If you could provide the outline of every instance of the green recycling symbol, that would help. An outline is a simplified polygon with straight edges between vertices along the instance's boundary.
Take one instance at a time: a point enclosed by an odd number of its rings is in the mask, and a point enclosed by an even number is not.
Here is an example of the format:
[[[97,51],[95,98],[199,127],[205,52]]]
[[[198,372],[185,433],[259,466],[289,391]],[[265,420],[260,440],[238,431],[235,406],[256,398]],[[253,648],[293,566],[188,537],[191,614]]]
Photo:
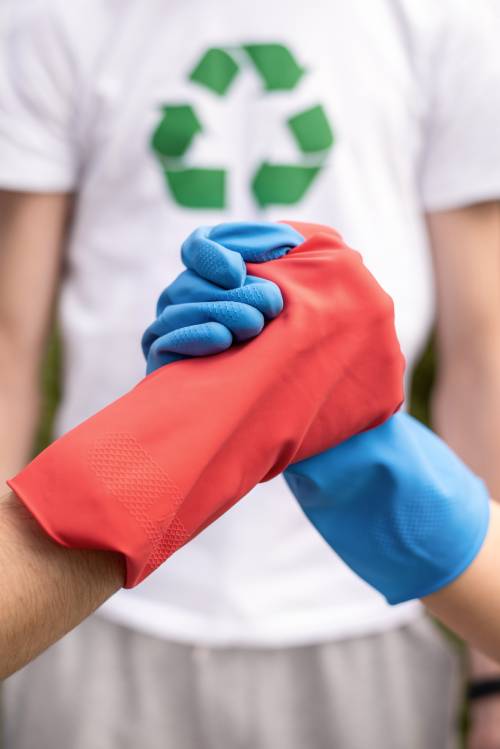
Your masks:
[[[223,209],[227,202],[227,170],[223,168],[196,168],[186,163],[186,156],[196,137],[203,132],[203,124],[191,103],[162,105],[162,116],[152,135],[151,146],[161,165],[169,192],[178,205],[193,209]],[[273,163],[267,160],[258,165],[251,180],[251,190],[258,205],[262,207],[273,205],[292,205],[300,201],[320,172],[334,143],[334,135],[323,106],[319,104],[290,115],[285,122],[298,148],[299,157],[297,163]],[[286,46],[279,44],[249,44],[235,49],[211,48],[204,53],[189,74],[190,81],[199,85],[218,97],[226,97],[243,65],[252,66],[266,93],[294,90],[306,73]]]

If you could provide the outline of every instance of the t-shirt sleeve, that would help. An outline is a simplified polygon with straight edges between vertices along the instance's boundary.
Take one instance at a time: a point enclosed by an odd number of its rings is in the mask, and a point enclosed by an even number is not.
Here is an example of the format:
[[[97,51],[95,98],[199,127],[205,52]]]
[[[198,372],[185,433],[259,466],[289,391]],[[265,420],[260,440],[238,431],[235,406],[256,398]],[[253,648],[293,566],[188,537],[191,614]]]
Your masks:
[[[4,19],[0,40],[0,188],[27,191],[70,191],[75,187],[77,166],[75,97],[76,93],[75,66],[55,9],[50,3],[26,1],[11,9]]]
[[[433,51],[428,60],[427,85],[429,94],[420,177],[421,197],[426,211],[451,209],[486,200],[500,199],[500,46],[497,41],[500,25],[500,14],[489,0],[460,2],[454,0],[454,6],[447,15]]]

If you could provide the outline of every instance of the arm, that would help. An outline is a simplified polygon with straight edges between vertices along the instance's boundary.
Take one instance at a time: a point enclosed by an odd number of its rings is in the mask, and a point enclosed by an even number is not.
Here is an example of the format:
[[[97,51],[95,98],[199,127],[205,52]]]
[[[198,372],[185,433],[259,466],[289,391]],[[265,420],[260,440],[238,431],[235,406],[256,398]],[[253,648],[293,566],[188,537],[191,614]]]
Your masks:
[[[213,296],[208,311],[201,305],[179,304],[180,318],[161,312],[160,319],[176,328],[188,306],[192,325],[194,305],[201,317],[209,312],[217,326],[224,319],[245,335],[251,332],[244,298],[258,306],[277,299],[265,291],[278,288],[264,279],[270,276],[287,293],[287,313],[251,345],[197,363],[178,361],[142,381],[133,390],[54,443],[9,483],[25,507],[9,496],[0,505],[0,565],[8,569],[0,584],[0,640],[0,668],[8,674],[78,623],[123,582],[122,554],[127,564],[127,585],[136,584],[261,480],[281,471],[293,456],[317,452],[321,445],[339,441],[339,428],[347,431],[387,418],[401,400],[401,357],[394,331],[392,305],[362,264],[358,255],[347,249],[332,230],[301,225],[311,236],[276,264],[268,263],[264,277],[248,277],[249,284],[236,290],[237,301],[225,290],[212,285],[212,294],[225,296],[219,305]],[[332,352],[344,351],[358,363],[365,345],[371,366],[379,354],[385,377],[382,390],[372,403],[356,407],[360,391],[337,375],[335,395],[331,396]],[[340,334],[331,314],[333,287],[338,287],[341,278],[341,295],[349,320],[363,300],[360,316],[367,329],[366,341],[358,345],[360,325],[344,326]],[[169,293],[181,294],[185,275],[169,288]],[[353,406],[346,415],[341,412],[347,393]],[[315,422],[315,415],[323,409],[331,418]],[[299,342],[290,354],[287,342],[292,335]],[[248,374],[248,387],[242,387],[241,370]],[[26,507],[54,541],[44,535]],[[152,325],[153,338],[164,332]],[[189,282],[190,295],[198,287]],[[203,299],[207,287],[197,289]],[[305,389],[309,397],[297,401]],[[279,226],[277,234],[291,231]],[[315,302],[309,309],[312,288]],[[377,351],[369,349],[375,339]]]
[[[437,431],[470,467],[487,482],[492,496],[500,498],[500,465],[498,459],[498,448],[500,437],[500,205],[492,202],[452,211],[429,214],[428,221],[436,278],[438,362],[437,379],[432,401],[433,422]]]
[[[69,549],[53,542],[14,494],[10,493],[0,499],[0,679],[7,677],[39,654],[86,618],[124,583],[123,556],[112,552]],[[18,424],[20,414],[25,426],[13,437],[5,428],[5,444],[0,452],[3,458],[9,446],[10,454],[4,464],[6,473],[25,460],[28,452],[36,415],[38,396],[38,364],[41,356],[57,275],[67,199],[63,196],[41,196],[3,193],[0,197],[3,232],[0,284],[4,360],[4,386],[7,381],[13,387],[6,387],[1,401],[6,422],[9,415]],[[229,318],[236,334],[260,333],[259,311],[245,304],[234,305],[221,303],[219,313],[222,319]],[[276,286],[259,286],[261,293],[257,300],[266,314],[275,315],[282,307],[282,298]],[[50,273],[42,274],[48,254]],[[217,312],[217,302],[210,305],[211,315]],[[26,361],[26,367],[13,366],[20,361]],[[210,332],[208,325],[202,325],[198,329]],[[134,488],[138,495],[142,487],[137,483]],[[34,302],[31,306],[25,303],[25,297]],[[36,283],[40,276],[44,282],[38,287]]]
[[[285,477],[307,516],[335,551],[360,575],[394,603],[420,596],[429,609],[449,627],[487,653],[500,659],[500,508],[489,500],[486,489],[437,437],[406,415],[400,413],[378,428],[364,433],[333,449],[287,468]],[[160,303],[157,319],[144,338],[149,367],[154,369],[163,365],[157,354],[159,350],[166,361],[176,354],[177,332],[184,343],[188,331],[193,354],[203,344],[205,353],[218,353],[218,342],[200,326],[190,328],[180,313],[189,296],[175,300],[174,284],[165,295],[171,305],[169,317]],[[223,247],[213,248],[214,262],[205,264],[199,270],[202,276],[208,268],[224,265]],[[199,284],[202,297],[196,298],[200,307],[209,287]],[[153,332],[159,337],[151,346]]]
[[[0,679],[5,678],[28,662],[82,621],[122,585],[124,576],[123,561],[120,555],[109,552],[74,550],[67,549],[52,542],[13,494],[6,494],[0,501],[0,601]]]
[[[70,196],[66,194],[33,194],[0,191],[0,472],[0,484],[22,467],[29,457],[37,420],[39,401],[39,371],[49,328],[64,244],[64,234],[70,206]]]
[[[492,503],[489,530],[481,551],[467,570],[449,586],[423,599],[424,603],[433,615],[468,642],[490,657],[500,662],[500,508],[497,503]]]
[[[365,427],[385,421],[399,406],[402,399],[402,356],[395,332],[393,303],[364,266],[359,254],[349,249],[334,230],[321,226],[301,224],[277,227],[278,236],[293,229],[298,238],[281,259],[248,265],[247,285],[229,291],[203,281],[200,293],[203,301],[208,285],[210,302],[226,301],[233,317],[245,297],[260,305],[268,287],[281,289],[287,310],[250,343],[198,361],[178,361],[153,373],[124,396],[60,438],[8,484],[54,540],[70,547],[104,549],[123,552],[127,562],[127,586],[135,585],[258,484],[282,472],[289,463],[333,445]],[[191,288],[194,274],[186,271],[168,288],[168,296],[183,297],[183,292]],[[161,332],[153,325],[151,344]],[[169,312],[169,301],[159,320]],[[205,254],[206,246],[203,240],[199,251]],[[253,446],[250,454],[245,448],[248,441]]]
[[[398,414],[379,427],[362,433],[335,448],[288,467],[285,477],[307,516],[325,539],[353,570],[376,588],[392,603],[420,597],[432,612],[451,628],[494,657],[500,658],[500,583],[498,573],[500,558],[500,508],[490,501],[486,488],[434,434],[406,414]],[[159,351],[167,362],[178,353],[177,342],[189,340],[191,354],[218,353],[220,339],[198,324],[192,327],[194,308],[200,316],[204,309],[203,301],[213,290],[204,281],[196,285],[191,275],[191,287],[186,286],[182,295],[175,294],[176,282],[162,296],[170,306],[159,305],[157,321],[148,329],[143,341],[150,369],[162,367]],[[195,263],[186,253],[185,262],[202,275],[228,267],[224,246],[213,245],[211,262]],[[204,250],[192,236],[185,244],[185,249]],[[190,310],[189,318],[182,314],[183,307]],[[220,317],[220,324],[229,325]]]
[[[435,428],[469,465],[487,482],[492,496],[500,498],[500,464],[498,460],[498,447],[500,439],[500,310],[498,306],[500,295],[500,207],[492,201],[458,210],[433,213],[427,216],[435,267],[437,298],[437,324],[439,367],[432,402],[432,414]],[[498,716],[500,709],[500,697],[475,702],[473,713],[477,732],[485,730],[489,735],[487,740],[479,739],[480,746],[496,745],[500,739]],[[473,679],[499,678],[500,668],[480,654],[472,652],[470,660]]]

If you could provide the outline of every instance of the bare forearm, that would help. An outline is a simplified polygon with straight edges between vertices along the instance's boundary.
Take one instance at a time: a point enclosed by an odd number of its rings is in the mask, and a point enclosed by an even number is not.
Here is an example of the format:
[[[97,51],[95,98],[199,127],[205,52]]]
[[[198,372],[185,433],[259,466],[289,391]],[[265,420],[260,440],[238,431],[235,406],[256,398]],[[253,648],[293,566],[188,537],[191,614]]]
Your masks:
[[[433,399],[433,423],[436,430],[455,451],[487,484],[492,496],[500,498],[500,463],[498,459],[500,440],[500,339],[492,342],[491,350],[475,357],[471,354],[468,362],[465,354],[460,360],[445,366],[439,376]]]
[[[65,194],[35,194],[0,191],[0,426],[0,497],[3,492],[3,482],[22,468],[30,454],[38,413],[39,389],[39,372],[51,324],[52,312],[60,276],[67,222],[71,212],[72,197]]]
[[[499,341],[493,340],[491,345],[481,346],[481,351],[470,357],[469,362],[464,355],[454,366],[451,362],[441,373],[435,393],[433,415],[436,429],[472,469],[486,481],[492,496],[500,498],[500,463],[498,459],[500,440],[500,357],[497,351]],[[471,650],[469,660],[472,679],[497,678],[500,671],[500,666],[486,658],[483,653]],[[494,574],[496,579],[498,575],[497,569]]]
[[[6,677],[21,667],[77,625],[117,590],[123,583],[124,572],[122,559],[119,555],[108,552],[69,550],[52,542],[26,510],[11,493],[0,500],[0,678]]]
[[[436,280],[438,358],[439,362],[437,382],[433,397],[433,427],[469,466],[487,482],[492,496],[500,498],[500,464],[498,460],[498,448],[500,442],[500,311],[498,306],[500,295],[500,203],[494,201],[436,213],[427,216]]]
[[[0,344],[0,496],[9,490],[4,482],[19,471],[27,462],[31,455],[39,410],[39,396],[37,378],[28,376],[26,372],[21,371],[17,373],[13,370],[11,362],[4,362],[2,354],[5,350]]]
[[[432,214],[427,217],[436,278],[437,324],[438,349],[440,365],[434,399],[433,422],[437,430],[471,468],[487,482],[492,496],[500,499],[500,462],[498,458],[500,423],[500,311],[498,305],[500,294],[500,203],[494,201]],[[489,698],[486,704],[483,700],[474,703],[472,711],[473,735],[471,747],[499,745],[497,729],[500,700]],[[498,666],[476,652],[471,652],[471,666],[473,678],[500,674]]]
[[[423,600],[431,613],[460,636],[483,653],[500,662],[500,505],[492,502],[490,527],[487,537],[479,555],[466,571],[450,585]]]

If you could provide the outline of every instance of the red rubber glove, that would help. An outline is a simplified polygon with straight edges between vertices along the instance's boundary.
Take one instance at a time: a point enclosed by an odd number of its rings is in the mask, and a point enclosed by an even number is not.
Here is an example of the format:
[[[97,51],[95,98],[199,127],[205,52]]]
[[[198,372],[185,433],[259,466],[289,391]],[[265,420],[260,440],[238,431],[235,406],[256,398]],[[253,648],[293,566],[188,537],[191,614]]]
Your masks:
[[[57,543],[70,547],[120,551],[126,558],[126,587],[134,586],[260,482],[281,473],[288,464],[311,456],[387,419],[402,403],[403,360],[394,329],[392,302],[364,266],[359,254],[347,248],[335,231],[319,226],[295,224],[307,241],[276,261],[248,265],[249,274],[273,280],[283,292],[285,309],[257,338],[218,355],[197,360],[182,360],[160,369],[139,383],[133,390],[55,442],[8,484]]]

